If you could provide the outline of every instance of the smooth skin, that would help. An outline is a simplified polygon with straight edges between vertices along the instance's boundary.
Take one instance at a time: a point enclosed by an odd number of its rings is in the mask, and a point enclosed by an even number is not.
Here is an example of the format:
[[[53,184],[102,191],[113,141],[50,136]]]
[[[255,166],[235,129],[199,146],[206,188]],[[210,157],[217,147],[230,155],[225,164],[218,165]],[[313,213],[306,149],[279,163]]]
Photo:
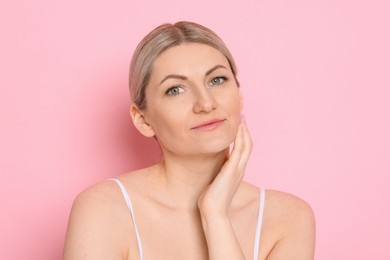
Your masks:
[[[146,89],[147,107],[144,111],[132,106],[130,110],[135,127],[145,136],[157,137],[165,160],[153,166],[119,176],[130,195],[135,211],[135,218],[140,233],[145,259],[235,259],[253,259],[254,241],[259,203],[259,189],[243,181],[246,165],[250,157],[252,143],[248,129],[242,115],[242,97],[227,60],[218,50],[204,44],[191,43],[169,48],[156,59],[149,84]],[[139,259],[137,242],[129,211],[117,184],[112,181],[104,181],[82,192],[76,199],[72,208],[65,242],[64,259]],[[292,195],[267,189],[260,247],[259,259],[270,259],[309,260],[314,259],[315,227],[313,212],[307,203]],[[200,127],[209,121],[218,123]],[[228,150],[233,142],[233,149]]]

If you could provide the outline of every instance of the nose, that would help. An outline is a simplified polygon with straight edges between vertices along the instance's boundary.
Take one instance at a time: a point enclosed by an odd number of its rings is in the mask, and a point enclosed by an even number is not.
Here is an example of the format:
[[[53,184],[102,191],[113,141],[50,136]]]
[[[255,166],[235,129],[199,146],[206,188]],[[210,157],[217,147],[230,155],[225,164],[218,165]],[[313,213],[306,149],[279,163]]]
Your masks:
[[[195,98],[197,98],[196,99],[193,110],[196,113],[207,113],[212,111],[216,109],[217,105],[217,104],[214,98],[206,87],[198,92]]]

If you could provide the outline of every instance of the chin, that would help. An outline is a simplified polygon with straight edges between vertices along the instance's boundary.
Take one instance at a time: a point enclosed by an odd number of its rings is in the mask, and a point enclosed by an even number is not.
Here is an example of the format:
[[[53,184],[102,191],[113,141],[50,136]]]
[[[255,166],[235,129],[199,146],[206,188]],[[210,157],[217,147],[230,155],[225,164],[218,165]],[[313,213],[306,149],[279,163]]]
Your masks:
[[[226,139],[224,140],[218,139],[220,140],[212,140],[203,145],[199,144],[198,143],[198,147],[199,153],[204,154],[215,154],[223,152],[227,150],[233,142],[235,140],[232,138],[227,140]]]

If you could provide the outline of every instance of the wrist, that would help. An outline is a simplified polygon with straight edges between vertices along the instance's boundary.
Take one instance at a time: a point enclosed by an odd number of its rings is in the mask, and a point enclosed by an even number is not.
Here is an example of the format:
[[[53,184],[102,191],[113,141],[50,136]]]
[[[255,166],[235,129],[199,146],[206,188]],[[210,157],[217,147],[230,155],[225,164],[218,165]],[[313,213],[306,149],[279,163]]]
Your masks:
[[[235,234],[233,226],[229,218],[225,215],[221,214],[217,214],[213,215],[201,216],[203,230],[204,232],[209,251],[209,259],[245,259],[242,250]]]
[[[201,221],[204,228],[205,229],[209,230],[210,227],[215,228],[221,227],[224,226],[230,226],[231,224],[230,220],[226,214],[218,213],[215,212],[211,214],[209,213],[207,214],[201,213]]]

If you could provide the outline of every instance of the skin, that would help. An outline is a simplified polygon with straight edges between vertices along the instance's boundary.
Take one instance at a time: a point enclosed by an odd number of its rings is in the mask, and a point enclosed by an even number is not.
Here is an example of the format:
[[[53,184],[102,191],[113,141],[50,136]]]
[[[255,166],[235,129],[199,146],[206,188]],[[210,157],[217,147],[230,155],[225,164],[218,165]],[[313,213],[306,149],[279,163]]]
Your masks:
[[[162,53],[155,61],[149,85],[146,90],[147,108],[143,111],[132,105],[130,111],[135,127],[145,136],[155,136],[160,143],[164,158],[159,164],[127,174],[118,176],[130,194],[135,211],[135,217],[140,232],[145,259],[252,259],[259,198],[259,189],[242,180],[253,145],[245,121],[241,116],[242,97],[226,58],[216,49],[202,44],[190,43],[170,48]],[[70,216],[63,259],[138,259],[139,255],[135,233],[130,214],[117,185],[111,181],[104,181],[85,190],[75,200]],[[281,259],[314,259],[315,222],[311,208],[301,199],[285,193],[267,190],[259,258],[272,260]],[[198,127],[211,120],[216,123],[208,126]],[[228,150],[233,141],[234,147]]]

